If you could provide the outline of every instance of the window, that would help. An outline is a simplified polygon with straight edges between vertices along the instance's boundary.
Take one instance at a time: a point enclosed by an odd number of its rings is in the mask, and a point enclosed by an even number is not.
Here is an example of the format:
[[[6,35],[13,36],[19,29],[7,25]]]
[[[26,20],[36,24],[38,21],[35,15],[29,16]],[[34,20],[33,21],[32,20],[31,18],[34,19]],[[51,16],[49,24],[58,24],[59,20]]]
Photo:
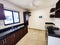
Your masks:
[[[18,23],[20,23],[20,19],[19,12],[18,11],[14,11],[5,9],[4,11],[6,18],[4,21],[4,24],[7,25]]]
[[[19,16],[18,12],[13,12],[14,20],[15,23],[19,22]]]

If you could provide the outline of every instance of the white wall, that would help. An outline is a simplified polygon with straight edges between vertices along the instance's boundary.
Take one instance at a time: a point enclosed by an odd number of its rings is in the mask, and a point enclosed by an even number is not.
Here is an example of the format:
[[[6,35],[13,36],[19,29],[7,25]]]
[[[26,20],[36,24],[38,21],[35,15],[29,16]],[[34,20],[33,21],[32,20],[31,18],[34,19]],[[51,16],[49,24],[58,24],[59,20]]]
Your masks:
[[[38,29],[45,30],[45,22],[54,22],[54,19],[52,19],[48,16],[50,16],[50,10],[52,7],[56,7],[54,6],[50,7],[44,9],[34,10],[30,12],[32,12],[30,17],[29,18],[29,28],[33,28]],[[42,18],[39,18],[39,16],[42,16]]]
[[[40,9],[31,11],[32,12],[30,17],[29,18],[29,28],[33,28],[38,29],[45,30],[45,22],[53,22],[57,25],[56,26],[60,27],[60,26],[59,22],[60,23],[59,19],[53,19],[49,18],[50,13],[49,13],[51,8],[54,7],[53,5],[52,7],[48,7],[44,9]],[[20,23],[23,23],[23,11],[26,11],[22,9],[16,6],[15,6],[12,4],[3,0],[0,0],[0,3],[3,3],[4,5],[5,10],[6,9],[15,10],[20,12]],[[0,20],[0,28],[8,27],[8,26],[4,26],[4,24],[3,20]],[[42,16],[42,18],[39,18],[39,16]],[[8,25],[10,26],[12,25]],[[19,23],[18,22],[18,24],[19,24]]]
[[[23,20],[24,22],[23,17],[23,11],[26,11],[10,3],[3,0],[0,0],[0,3],[4,4],[4,8],[7,9],[18,11],[20,12],[20,23],[24,23]],[[4,24],[3,20],[0,20],[0,28],[7,27],[9,26],[4,26]],[[8,25],[11,26],[13,25]],[[14,25],[16,25],[15,23]],[[19,23],[18,22],[18,24],[19,24]]]
[[[37,29],[46,30],[45,27],[45,22],[51,22],[55,23],[55,26],[60,28],[60,18],[50,18],[50,9],[56,7],[54,6],[50,7],[47,7],[49,8],[35,10],[31,11],[31,16],[29,18],[29,28],[33,28]],[[42,18],[39,18],[39,16],[42,16]]]

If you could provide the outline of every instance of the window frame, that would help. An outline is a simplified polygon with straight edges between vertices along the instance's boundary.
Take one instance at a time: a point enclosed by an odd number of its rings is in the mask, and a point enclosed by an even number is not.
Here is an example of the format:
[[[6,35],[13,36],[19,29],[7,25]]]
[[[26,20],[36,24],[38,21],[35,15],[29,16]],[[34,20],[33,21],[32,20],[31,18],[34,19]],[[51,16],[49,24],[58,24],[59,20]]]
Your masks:
[[[10,11],[12,12],[12,15],[13,23],[5,24],[5,20],[4,23],[5,26],[15,24],[20,23],[20,14],[19,13],[21,12],[12,10],[6,9],[3,10]],[[17,12],[18,14],[19,22],[14,22],[14,16],[13,12]]]
[[[19,23],[20,23],[20,16],[18,11],[14,11],[12,12],[17,12],[18,14],[19,22],[14,22],[14,14],[13,16],[13,20],[14,24]]]

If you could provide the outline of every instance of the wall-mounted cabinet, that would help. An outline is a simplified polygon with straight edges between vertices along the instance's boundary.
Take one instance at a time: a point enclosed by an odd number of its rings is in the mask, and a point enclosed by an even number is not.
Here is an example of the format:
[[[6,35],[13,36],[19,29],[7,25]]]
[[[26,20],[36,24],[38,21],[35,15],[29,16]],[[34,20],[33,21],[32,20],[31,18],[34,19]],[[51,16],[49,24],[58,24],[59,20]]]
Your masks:
[[[56,9],[55,14],[55,18],[60,18],[60,0],[56,3]]]
[[[55,16],[55,8],[51,8],[50,13],[50,18],[54,18]]]
[[[0,3],[0,20],[4,20],[5,18],[4,12],[4,8],[3,4]]]
[[[55,12],[56,9],[55,8],[51,8],[50,11],[50,13]]]
[[[50,13],[51,13],[53,14],[50,15],[50,18],[60,18],[60,0],[56,3],[56,8],[51,8]],[[52,13],[53,12],[55,12],[55,14]]]
[[[54,14],[50,14],[50,18],[54,18],[56,16]]]
[[[60,18],[60,10],[59,10],[55,12],[55,18]]]
[[[59,9],[60,7],[60,0],[56,3],[56,9]]]

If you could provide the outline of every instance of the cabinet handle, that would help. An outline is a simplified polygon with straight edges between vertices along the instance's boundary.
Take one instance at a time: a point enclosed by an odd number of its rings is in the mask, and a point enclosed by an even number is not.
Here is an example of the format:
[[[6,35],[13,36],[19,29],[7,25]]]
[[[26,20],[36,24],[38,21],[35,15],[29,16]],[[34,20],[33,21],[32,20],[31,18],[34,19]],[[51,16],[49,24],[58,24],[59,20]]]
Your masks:
[[[5,42],[6,44],[6,40],[5,38]]]
[[[3,39],[5,40],[1,40],[3,41],[3,45],[6,43],[6,39]]]

